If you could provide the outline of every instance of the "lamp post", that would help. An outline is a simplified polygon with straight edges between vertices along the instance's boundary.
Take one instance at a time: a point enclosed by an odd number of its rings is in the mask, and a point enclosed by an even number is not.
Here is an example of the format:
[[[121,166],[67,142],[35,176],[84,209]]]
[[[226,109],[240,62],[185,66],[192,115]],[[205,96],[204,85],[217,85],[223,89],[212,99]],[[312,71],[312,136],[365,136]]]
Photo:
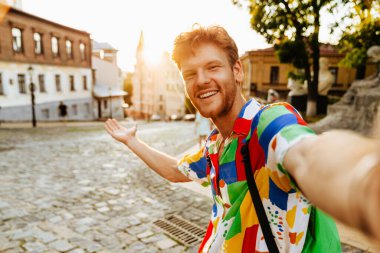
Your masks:
[[[36,123],[35,108],[35,94],[34,96],[35,87],[33,81],[33,74],[34,70],[32,66],[31,65],[27,68],[30,78],[30,84],[31,100],[32,118],[32,123],[33,127],[36,127]]]
[[[113,88],[109,87],[109,95],[110,109],[110,117],[112,120],[113,115],[112,114],[112,89]]]

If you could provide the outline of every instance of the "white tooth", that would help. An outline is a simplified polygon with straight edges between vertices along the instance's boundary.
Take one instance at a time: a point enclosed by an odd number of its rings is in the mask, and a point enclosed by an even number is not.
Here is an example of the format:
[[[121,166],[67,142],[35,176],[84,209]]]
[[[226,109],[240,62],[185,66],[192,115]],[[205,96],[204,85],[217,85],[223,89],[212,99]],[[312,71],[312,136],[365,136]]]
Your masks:
[[[211,91],[209,92],[208,92],[204,94],[200,95],[200,98],[205,98],[213,95],[217,93],[216,91]]]

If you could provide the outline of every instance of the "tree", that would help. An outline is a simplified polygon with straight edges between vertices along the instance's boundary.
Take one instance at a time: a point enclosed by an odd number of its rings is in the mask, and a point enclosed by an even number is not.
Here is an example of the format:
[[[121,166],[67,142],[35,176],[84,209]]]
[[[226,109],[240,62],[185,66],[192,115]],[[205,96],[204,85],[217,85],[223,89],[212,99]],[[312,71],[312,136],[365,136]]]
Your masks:
[[[345,6],[339,10],[346,10],[344,14],[343,21],[341,19],[334,24],[331,29],[339,28],[341,23],[348,24],[342,28],[342,35],[339,44],[340,51],[345,54],[345,58],[339,63],[346,67],[352,67],[357,69],[356,75],[356,79],[363,79],[365,76],[367,57],[367,50],[374,45],[379,45],[380,41],[380,2],[371,0],[344,0],[341,2],[336,2],[335,6]],[[330,12],[334,14],[332,9]],[[332,8],[336,10],[338,8]]]
[[[124,101],[126,103],[130,106],[132,105],[132,99],[131,99],[133,95],[133,86],[132,79],[133,73],[129,72],[128,72],[125,77],[124,79],[123,86],[123,90],[127,92],[128,94],[125,96]]]
[[[231,0],[235,5],[242,6],[243,2],[248,4],[251,16],[251,24],[252,28],[265,37],[268,43],[275,44],[276,55],[282,63],[292,63],[296,68],[303,69],[308,86],[308,93],[307,116],[314,116],[316,113],[318,93],[318,82],[320,47],[319,39],[320,21],[320,15],[321,9],[329,5],[332,0],[236,0]],[[311,66],[312,72],[317,74],[311,75]]]

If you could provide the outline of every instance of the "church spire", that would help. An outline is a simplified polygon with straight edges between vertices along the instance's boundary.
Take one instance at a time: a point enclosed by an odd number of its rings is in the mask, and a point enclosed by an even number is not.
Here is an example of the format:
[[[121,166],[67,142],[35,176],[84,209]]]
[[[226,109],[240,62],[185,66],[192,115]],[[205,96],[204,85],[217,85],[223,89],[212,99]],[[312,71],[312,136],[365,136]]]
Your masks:
[[[143,51],[144,49],[144,39],[143,32],[141,29],[140,37],[137,49],[137,53]]]

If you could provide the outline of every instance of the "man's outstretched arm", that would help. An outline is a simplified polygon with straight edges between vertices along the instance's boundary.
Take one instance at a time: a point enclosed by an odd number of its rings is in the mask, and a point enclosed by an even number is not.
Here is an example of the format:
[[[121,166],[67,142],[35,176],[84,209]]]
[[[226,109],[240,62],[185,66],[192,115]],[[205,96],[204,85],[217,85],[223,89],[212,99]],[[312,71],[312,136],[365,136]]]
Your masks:
[[[116,140],[124,144],[141,159],[153,170],[158,174],[164,178],[170,181],[175,182],[185,182],[190,181],[187,177],[182,174],[177,168],[178,163],[177,159],[161,152],[149,146],[145,143],[138,139],[136,135],[136,125],[132,128],[128,129],[124,127],[120,124],[114,119],[108,119],[105,124],[105,127],[108,133]]]
[[[378,231],[380,224],[380,141],[376,139],[365,138],[349,131],[343,131],[336,130],[314,137],[305,139],[294,145],[286,154],[284,158],[284,166],[295,180],[298,186],[307,198],[318,207],[344,223],[359,229],[366,234],[380,241],[380,234]]]

